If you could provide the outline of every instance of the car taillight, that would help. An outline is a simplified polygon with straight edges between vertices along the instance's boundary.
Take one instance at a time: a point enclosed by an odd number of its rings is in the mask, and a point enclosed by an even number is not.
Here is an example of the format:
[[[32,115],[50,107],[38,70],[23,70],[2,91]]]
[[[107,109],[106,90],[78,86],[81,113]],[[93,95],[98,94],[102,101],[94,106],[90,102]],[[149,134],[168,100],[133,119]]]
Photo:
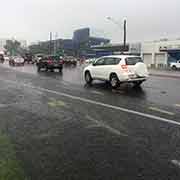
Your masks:
[[[128,72],[128,66],[126,65],[121,65],[122,70],[125,70],[123,71]]]
[[[52,64],[53,63],[52,60],[48,60],[47,62],[48,64]]]
[[[61,60],[60,59],[59,64],[64,64],[64,62],[65,61]]]

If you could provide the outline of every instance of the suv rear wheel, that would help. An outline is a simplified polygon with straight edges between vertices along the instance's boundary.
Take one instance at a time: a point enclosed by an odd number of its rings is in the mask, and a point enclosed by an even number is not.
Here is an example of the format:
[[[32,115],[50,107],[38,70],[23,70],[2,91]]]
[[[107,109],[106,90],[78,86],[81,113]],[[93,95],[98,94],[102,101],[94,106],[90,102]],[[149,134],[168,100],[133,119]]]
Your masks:
[[[172,66],[173,71],[174,70],[177,70],[176,66]]]
[[[37,68],[38,73],[39,72],[40,72],[41,69],[39,65]]]
[[[112,74],[110,77],[110,83],[112,88],[117,88],[120,84],[119,80],[116,74]]]
[[[138,82],[133,82],[134,86],[134,87],[138,87],[144,82],[142,81],[136,81]]]
[[[91,84],[93,80],[89,71],[85,73],[85,80],[87,84]]]

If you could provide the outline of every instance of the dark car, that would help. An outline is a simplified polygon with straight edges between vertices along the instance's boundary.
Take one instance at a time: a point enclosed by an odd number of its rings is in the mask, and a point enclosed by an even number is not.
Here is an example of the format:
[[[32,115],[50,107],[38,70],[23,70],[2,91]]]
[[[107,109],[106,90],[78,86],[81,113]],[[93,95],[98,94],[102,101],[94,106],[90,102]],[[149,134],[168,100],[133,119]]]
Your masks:
[[[61,57],[57,56],[47,56],[42,58],[37,62],[36,66],[37,64],[37,70],[40,71],[42,70],[40,69],[45,69],[46,71],[50,70],[53,71],[54,69],[58,69],[60,73],[61,71],[62,73],[63,65],[63,59]]]
[[[4,63],[5,60],[3,55],[1,53],[0,55],[0,63]]]

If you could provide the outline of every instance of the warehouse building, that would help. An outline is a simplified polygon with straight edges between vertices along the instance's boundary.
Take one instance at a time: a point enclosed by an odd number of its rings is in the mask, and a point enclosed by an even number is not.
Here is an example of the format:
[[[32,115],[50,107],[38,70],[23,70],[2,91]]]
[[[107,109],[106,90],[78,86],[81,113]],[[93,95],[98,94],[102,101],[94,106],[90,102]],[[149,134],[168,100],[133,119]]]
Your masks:
[[[175,62],[180,59],[180,39],[174,40],[163,39],[158,41],[146,42],[142,43],[141,52],[142,58],[143,56],[144,61],[148,66],[149,67],[164,68],[168,66],[171,62]]]

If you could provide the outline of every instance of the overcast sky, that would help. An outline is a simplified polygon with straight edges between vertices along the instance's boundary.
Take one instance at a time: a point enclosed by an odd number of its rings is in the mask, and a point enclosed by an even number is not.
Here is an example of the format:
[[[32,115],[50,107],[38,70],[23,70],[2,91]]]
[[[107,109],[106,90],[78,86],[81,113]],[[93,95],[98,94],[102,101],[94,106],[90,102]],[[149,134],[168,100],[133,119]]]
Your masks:
[[[180,37],[180,25],[179,21],[180,17],[180,0],[173,0],[169,1],[163,0],[0,0],[1,4],[0,17],[1,21],[0,30],[0,38],[9,38],[13,37],[27,40],[30,42],[41,40],[46,40],[50,31],[54,32],[58,32],[58,36],[61,38],[71,38],[74,30],[78,28],[87,27],[92,28],[93,35],[98,35],[107,37],[113,40],[113,42],[118,42],[122,40],[122,28],[107,20],[106,17],[110,16],[112,17],[121,24],[124,18],[127,18],[128,36],[128,41],[140,41],[153,40],[163,38],[175,38]]]

